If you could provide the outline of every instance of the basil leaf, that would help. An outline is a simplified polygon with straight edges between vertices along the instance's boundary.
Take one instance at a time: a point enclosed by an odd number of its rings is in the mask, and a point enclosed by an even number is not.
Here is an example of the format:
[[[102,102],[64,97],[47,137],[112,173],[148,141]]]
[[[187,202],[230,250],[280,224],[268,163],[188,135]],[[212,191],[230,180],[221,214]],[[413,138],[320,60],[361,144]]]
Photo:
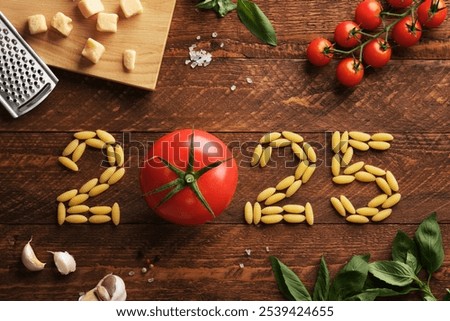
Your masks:
[[[436,298],[434,296],[427,294],[426,293],[423,297],[424,301],[436,301]]]
[[[219,0],[218,5],[218,9],[217,11],[221,17],[223,17],[231,11],[233,11],[237,6],[235,3],[230,0]]]
[[[349,262],[337,273],[334,279],[330,288],[328,299],[334,301],[344,300],[349,298],[361,292],[364,287],[365,282],[368,274],[369,265],[368,264],[369,255],[364,255],[362,256],[353,256]]]
[[[417,275],[421,269],[421,265],[418,259],[419,256],[417,246],[413,239],[410,238],[407,234],[400,230],[399,230],[396,235],[393,242],[392,249],[392,257],[394,261],[398,261],[407,264],[411,266]],[[409,253],[410,257],[408,260],[408,253]]]
[[[376,299],[374,298],[381,297],[390,297],[407,294],[413,291],[419,290],[419,289],[411,287],[407,286],[409,287],[398,288],[398,290],[387,288],[372,288],[364,290],[365,291],[354,296],[347,299],[347,300],[354,301],[372,301]]]
[[[322,256],[321,258],[320,265],[316,281],[313,292],[313,298],[312,296],[313,301],[326,301],[328,298],[329,289],[330,285],[330,278],[329,273],[326,262],[324,257]]]
[[[405,286],[410,284],[417,279],[415,273],[410,266],[404,263],[396,261],[380,261],[369,264],[369,271],[372,275],[389,284],[396,286]]]
[[[196,5],[196,7],[201,9],[205,9],[209,10],[210,9],[214,9],[217,5],[218,0],[204,0]]]
[[[419,262],[417,257],[409,251],[408,250],[406,257],[406,261],[405,263],[412,268],[412,269],[415,273],[417,275],[421,268],[420,262]]]
[[[237,5],[237,12],[239,17],[243,24],[247,27],[250,32],[262,41],[270,45],[275,46],[277,45],[277,40],[276,36],[275,31],[271,23],[265,15],[258,6],[254,3],[250,1],[246,0],[238,0]]]
[[[268,259],[270,259],[272,267],[278,287],[280,291],[286,299],[290,300],[303,301],[311,301],[311,297],[309,293],[304,285],[295,273],[279,260],[276,257],[272,256]]]
[[[238,6],[231,0],[204,0],[196,5],[196,7],[200,8],[200,9],[213,10],[217,12],[221,17],[223,17],[231,11],[233,11]]]
[[[443,262],[444,258],[444,251],[442,241],[442,237],[440,229],[436,219],[436,213],[432,213],[429,217],[424,220],[419,226],[415,234],[415,240],[418,247],[420,261],[423,267],[427,270],[430,275],[440,268]]]
[[[450,289],[446,289],[447,292],[443,299],[445,301],[450,301]]]
[[[345,300],[348,301],[374,301],[376,298],[378,293],[370,291],[365,291],[363,292],[358,294],[350,297]]]

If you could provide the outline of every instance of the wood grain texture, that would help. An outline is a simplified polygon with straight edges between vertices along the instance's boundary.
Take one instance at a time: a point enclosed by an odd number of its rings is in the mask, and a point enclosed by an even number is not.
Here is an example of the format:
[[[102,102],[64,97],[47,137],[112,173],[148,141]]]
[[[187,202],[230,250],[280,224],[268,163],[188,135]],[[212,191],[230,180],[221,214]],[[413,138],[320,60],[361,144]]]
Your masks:
[[[99,177],[104,170],[105,157],[99,150],[88,148],[79,163],[80,172],[74,173],[61,166],[57,160],[65,146],[72,138],[71,134],[41,133],[2,133],[0,137],[0,145],[8,151],[8,157],[0,160],[0,215],[0,222],[9,222],[15,224],[56,224],[56,197],[64,191],[80,187],[91,178]],[[391,170],[397,178],[403,198],[387,222],[400,224],[419,223],[429,212],[438,211],[441,222],[450,223],[450,192],[447,187],[450,170],[448,147],[449,134],[412,134],[394,133],[395,137],[390,150],[382,152],[377,151],[355,152],[353,162],[360,161]],[[289,148],[275,149],[269,166],[263,169],[249,166],[252,150],[263,133],[247,134],[216,133],[233,152],[239,167],[239,182],[235,197],[227,210],[214,222],[218,224],[243,224],[243,208],[246,201],[254,202],[258,193],[268,187],[274,186],[283,178],[294,173],[298,162]],[[347,195],[357,207],[366,206],[367,202],[381,192],[374,183],[355,182],[347,186],[339,186],[332,183],[330,165],[332,156],[329,133],[300,133],[317,151],[318,158],[317,169],[310,181],[300,188],[299,192],[290,198],[283,201],[283,204],[294,203],[303,205],[308,201],[312,203],[316,214],[315,224],[345,224],[344,220],[334,212],[329,200],[331,196]],[[87,201],[88,206],[111,205],[117,201],[122,207],[122,222],[127,224],[146,223],[150,222],[161,223],[147,207],[138,184],[139,170],[152,142],[164,133],[115,133],[116,139],[125,149],[126,173],[123,179],[103,194]],[[411,214],[412,207],[418,212]]]
[[[321,35],[331,39],[335,25],[340,21],[352,18],[355,1],[257,1],[276,27],[279,43],[277,47],[264,46],[241,24],[235,12],[223,18],[195,8],[196,0],[177,1],[156,90],[151,92],[54,68],[60,81],[54,92],[37,108],[25,116],[12,120],[5,110],[0,110],[0,266],[0,300],[77,300],[79,292],[91,289],[106,274],[112,272],[125,278],[129,300],[283,300],[275,282],[268,259],[271,254],[277,256],[300,276],[309,290],[313,287],[320,258],[324,254],[333,276],[355,254],[371,253],[371,260],[389,259],[391,243],[397,231],[402,230],[412,237],[420,221],[436,210],[443,237],[445,261],[431,280],[432,290],[440,300],[450,286],[450,131],[450,25],[448,18],[440,28],[424,31],[420,44],[408,49],[395,48],[392,62],[380,70],[367,69],[364,81],[352,90],[337,85],[334,75],[337,59],[325,68],[313,68],[305,59],[305,49],[311,39]],[[174,129],[193,127],[212,132],[230,147],[239,164],[239,183],[232,203],[215,221],[197,227],[181,227],[166,222],[156,216],[142,199],[138,181],[139,167],[151,142]],[[335,130],[387,131],[395,136],[391,149],[384,152],[357,152],[353,158],[391,170],[399,181],[402,199],[386,222],[361,226],[349,224],[332,209],[329,197],[344,194],[360,207],[380,192],[374,184],[353,183],[347,186],[336,186],[331,182],[329,134]],[[90,148],[79,162],[80,172],[72,173],[60,166],[56,160],[76,130],[109,130],[125,148],[127,158],[125,178],[105,193],[89,201],[89,205],[110,205],[118,201],[122,210],[121,225],[56,225],[56,195],[101,175],[104,155]],[[245,201],[254,201],[258,192],[292,173],[296,164],[289,149],[278,149],[267,168],[251,168],[248,162],[256,142],[267,131],[291,130],[302,134],[316,149],[319,160],[317,172],[288,202],[303,204],[311,201],[315,214],[315,226],[280,224],[270,226],[245,224],[243,216]],[[46,250],[67,250],[77,258],[78,271],[65,277],[59,275]],[[27,272],[20,261],[20,252],[32,234],[35,252],[41,260],[48,262],[48,267],[39,273]],[[193,69],[185,65],[189,46],[195,44],[213,54],[213,61],[208,67]],[[410,294],[392,300],[421,300],[420,295]],[[155,266],[146,273],[140,271],[151,263]],[[251,249],[251,256],[246,256],[245,249]],[[210,37],[215,30],[217,38]]]
[[[113,272],[121,276],[128,285],[128,300],[283,300],[277,289],[268,258],[271,254],[276,256],[295,271],[304,282],[308,289],[312,289],[321,255],[325,256],[332,276],[349,260],[352,255],[370,253],[372,260],[389,259],[391,243],[397,231],[398,225],[385,224],[372,228],[368,226],[348,226],[319,225],[299,234],[298,227],[282,225],[256,227],[235,225],[226,226],[211,224],[200,227],[179,227],[172,225],[156,226],[147,224],[111,226],[73,226],[64,230],[55,226],[30,225],[12,228],[0,224],[0,231],[4,237],[0,242],[0,250],[4,257],[0,271],[0,300],[19,300],[29,296],[39,300],[77,300],[79,293],[92,288],[107,273]],[[32,233],[34,250],[40,259],[48,262],[49,267],[39,273],[32,273],[25,270],[17,255]],[[67,276],[60,276],[51,262],[51,257],[45,250],[68,250],[77,260],[77,271]],[[433,290],[440,299],[448,286],[450,249],[446,248],[444,266],[436,274],[431,284]],[[442,229],[445,245],[450,242],[450,227],[446,223]],[[404,225],[400,228],[409,235],[413,234],[416,225]],[[154,268],[143,274],[140,269],[147,266],[153,262]],[[246,255],[245,249],[251,249],[251,256]],[[419,299],[417,295],[410,295],[409,299]],[[154,282],[148,283],[148,278],[154,278]],[[338,237],[323,237],[334,235],[338,232]],[[80,238],[80,232],[85,236]]]
[[[193,127],[215,132],[220,131],[238,132],[275,130],[281,127],[301,130],[306,132],[323,131],[359,126],[366,131],[395,131],[399,130],[429,132],[446,132],[450,123],[448,117],[450,78],[450,60],[434,61],[410,61],[392,62],[382,70],[368,71],[365,79],[356,89],[346,89],[335,83],[333,66],[322,68],[313,68],[304,60],[227,59],[214,61],[210,66],[193,70],[184,64],[184,59],[169,58],[164,61],[158,89],[151,93],[128,87],[58,71],[57,76],[62,80],[55,92],[25,119],[12,120],[5,110],[0,111],[0,130],[39,131],[43,128],[50,131],[76,130],[95,127],[100,119],[105,128],[111,131],[170,131],[178,127]],[[252,85],[246,82],[247,76],[253,80]],[[234,83],[237,88],[233,93],[230,88]],[[77,96],[80,91],[84,93],[82,97]],[[411,81],[407,75],[414,75]]]
[[[67,1],[42,1],[20,0],[18,1],[3,1],[0,5],[0,9],[44,61],[49,65],[80,73],[111,80],[149,90],[155,89],[176,0],[157,1],[153,0],[143,2],[144,12],[136,16],[125,18],[119,6],[119,1],[103,0],[106,12],[119,14],[118,33],[104,33],[96,30],[96,16],[85,19],[77,6],[77,2]],[[106,50],[100,61],[96,65],[81,57],[81,53],[88,38],[93,38],[105,46]],[[73,29],[69,37],[63,37],[50,27],[50,22],[55,12],[62,12],[73,20]],[[49,28],[48,32],[36,35],[30,35],[28,31],[27,17],[36,14],[42,14],[46,17]],[[123,51],[127,49],[133,49],[137,51],[136,69],[132,72],[126,72],[123,66]]]

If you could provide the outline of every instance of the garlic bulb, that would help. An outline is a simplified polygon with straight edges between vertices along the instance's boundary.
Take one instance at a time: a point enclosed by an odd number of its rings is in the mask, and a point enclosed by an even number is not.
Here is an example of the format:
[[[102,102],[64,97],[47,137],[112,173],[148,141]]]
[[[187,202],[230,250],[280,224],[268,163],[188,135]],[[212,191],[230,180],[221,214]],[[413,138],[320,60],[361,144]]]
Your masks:
[[[55,264],[58,270],[61,274],[66,275],[76,270],[76,263],[74,257],[67,252],[68,251],[62,252],[54,252],[48,251],[53,254]]]
[[[34,251],[30,244],[32,240],[32,237],[28,242],[23,248],[21,258],[24,265],[28,270],[33,271],[40,271],[44,269],[46,263],[41,262],[36,256]]]
[[[127,296],[124,280],[117,275],[109,274],[102,278],[99,282],[95,288],[80,296],[79,301],[125,301]]]

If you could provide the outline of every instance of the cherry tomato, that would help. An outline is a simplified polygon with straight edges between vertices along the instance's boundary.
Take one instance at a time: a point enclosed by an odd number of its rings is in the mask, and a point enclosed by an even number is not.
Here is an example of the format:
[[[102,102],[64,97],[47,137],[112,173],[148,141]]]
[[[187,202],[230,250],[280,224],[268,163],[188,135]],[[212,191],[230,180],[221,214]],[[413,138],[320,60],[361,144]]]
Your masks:
[[[323,66],[329,63],[333,56],[332,50],[332,46],[331,42],[324,38],[317,38],[312,40],[310,44],[308,45],[306,55],[307,53],[307,58],[313,65],[318,66]]]
[[[372,40],[364,46],[363,51],[363,59],[366,65],[369,65],[375,68],[379,68],[384,66],[387,64],[391,57],[392,50],[388,43],[382,38],[378,38]]]
[[[336,69],[336,76],[339,82],[345,86],[350,87],[355,86],[360,83],[363,77],[364,73],[364,68],[360,61],[352,57],[348,57],[341,60],[338,65]]]
[[[412,4],[413,0],[387,0],[391,7],[396,8],[406,8],[410,6]]]
[[[345,48],[352,48],[357,46],[360,42],[362,36],[361,35],[359,26],[353,21],[344,21],[339,23],[336,28],[334,34],[334,40],[340,47]]]
[[[219,138],[201,130],[183,129],[167,134],[154,142],[148,154],[140,171],[140,185],[146,201],[150,208],[157,214],[168,221],[178,224],[187,225],[201,224],[211,220],[221,214],[231,201],[237,185],[238,173],[237,165],[229,149]]]
[[[355,21],[359,24],[362,29],[371,30],[375,29],[381,25],[382,21],[380,14],[383,9],[381,3],[376,0],[365,0],[360,2],[356,8],[355,13]]]
[[[420,39],[422,34],[421,26],[418,20],[414,24],[412,16],[406,16],[393,26],[391,35],[393,40],[399,45],[403,47],[409,47],[417,43]]]
[[[418,19],[422,26],[432,28],[437,27],[442,24],[445,19],[447,15],[448,10],[444,1],[442,0],[427,0],[420,4],[417,11]]]

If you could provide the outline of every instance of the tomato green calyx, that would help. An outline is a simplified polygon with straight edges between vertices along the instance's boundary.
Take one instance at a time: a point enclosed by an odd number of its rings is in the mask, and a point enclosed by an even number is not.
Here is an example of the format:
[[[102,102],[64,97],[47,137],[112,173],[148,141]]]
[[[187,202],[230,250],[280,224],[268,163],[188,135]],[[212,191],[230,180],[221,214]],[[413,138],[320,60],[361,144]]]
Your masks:
[[[189,173],[185,175],[184,179],[187,184],[192,184],[195,180],[195,176],[192,174]]]
[[[228,161],[230,159],[220,160],[212,163],[196,171],[194,169],[194,133],[193,131],[190,137],[189,154],[189,160],[185,170],[180,169],[161,157],[157,156],[151,159],[157,159],[166,167],[178,176],[177,178],[155,189],[144,194],[144,196],[155,194],[168,190],[170,190],[161,201],[154,207],[157,208],[162,205],[185,188],[190,188],[205,208],[206,208],[213,218],[217,217],[204,197],[197,183],[198,180],[202,175]]]
[[[428,16],[430,17],[437,13],[438,12],[445,9],[445,7],[441,7],[440,9],[440,0],[436,0],[438,1],[432,1],[430,8],[428,12]]]

